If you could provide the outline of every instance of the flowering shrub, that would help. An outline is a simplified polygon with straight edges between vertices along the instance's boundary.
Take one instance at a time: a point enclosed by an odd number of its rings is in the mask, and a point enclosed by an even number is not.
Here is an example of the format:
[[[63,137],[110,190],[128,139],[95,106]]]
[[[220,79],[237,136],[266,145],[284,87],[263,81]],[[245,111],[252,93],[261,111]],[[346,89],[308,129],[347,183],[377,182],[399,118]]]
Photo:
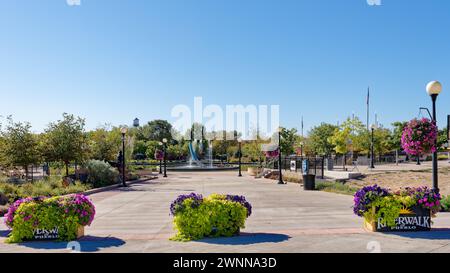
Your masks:
[[[192,193],[189,195],[183,195],[178,197],[171,205],[171,214],[174,215],[174,228],[179,232],[171,239],[182,241],[196,240],[206,237],[219,237],[223,236],[227,237],[239,234],[240,229],[245,227],[245,221],[247,217],[251,215],[251,205],[247,202],[243,196],[225,195],[213,194],[206,198],[202,198],[202,196]]]
[[[373,202],[380,197],[384,197],[389,195],[388,189],[384,189],[378,186],[379,185],[375,185],[373,186],[369,186],[365,187],[357,192],[354,197],[354,213],[357,215],[362,217],[367,212],[372,208],[371,203]]]
[[[427,209],[431,210],[432,214],[435,214],[440,211],[441,207],[441,195],[432,190],[427,187],[421,187],[417,188],[406,188],[403,190],[396,193],[397,195],[404,196],[408,196],[414,200],[416,205],[423,208],[423,209]]]
[[[199,206],[203,201],[203,199],[202,195],[194,193],[190,193],[192,194],[185,195],[181,195],[171,203],[170,208],[171,215],[175,216],[177,212],[181,212],[185,207],[184,202],[187,199],[192,199],[193,202],[190,203],[191,208],[195,208]]]
[[[381,188],[376,185],[373,186],[365,187],[357,192],[354,197],[354,212],[357,216],[364,217],[369,222],[373,221],[376,219],[381,219],[381,223],[390,227],[396,227],[396,220],[403,211],[411,211],[415,206],[429,211],[434,215],[440,210],[441,206],[440,202],[441,198],[440,194],[433,191],[426,187],[416,188],[406,188],[391,194],[389,190]]]
[[[28,198],[22,199],[17,201],[11,205],[5,217],[5,222],[8,227],[12,229],[7,242],[12,243],[25,241],[33,238],[35,229],[42,229],[49,230],[57,228],[58,230],[59,240],[64,240],[69,241],[76,238],[77,229],[81,226],[90,225],[94,219],[95,213],[95,208],[91,201],[85,196],[81,194],[76,194],[72,195],[46,198],[48,197]]]
[[[403,131],[401,141],[402,147],[408,154],[413,155],[424,155],[422,154],[432,153],[436,151],[435,145],[437,137],[437,128],[434,122],[432,122],[428,119],[424,118],[420,120],[416,119],[409,122],[405,127]]]

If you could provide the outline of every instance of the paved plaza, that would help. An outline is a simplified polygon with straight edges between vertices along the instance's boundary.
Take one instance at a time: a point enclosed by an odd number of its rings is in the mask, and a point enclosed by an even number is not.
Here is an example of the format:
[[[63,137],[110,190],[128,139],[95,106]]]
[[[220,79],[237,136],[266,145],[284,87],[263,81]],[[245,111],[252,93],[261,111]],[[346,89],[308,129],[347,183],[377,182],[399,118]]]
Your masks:
[[[373,251],[390,252],[450,252],[450,213],[441,213],[434,221],[434,231],[421,233],[401,233],[391,234],[369,233],[362,229],[363,220],[352,214],[352,196],[321,192],[304,192],[298,184],[277,185],[274,180],[257,179],[247,176],[238,178],[235,172],[213,172],[211,173],[169,173],[169,177],[134,184],[127,188],[120,188],[91,195],[97,210],[97,214],[92,226],[86,228],[86,237],[78,241],[82,252],[129,252],[133,253],[150,252],[202,252],[206,253],[227,252],[241,252],[248,253],[271,252],[291,253],[310,252],[330,253],[353,252],[365,253]],[[175,233],[172,226],[172,218],[169,214],[169,205],[178,195],[195,192],[207,195],[214,193],[244,194],[253,206],[253,214],[247,221],[246,227],[240,237],[207,239],[185,243],[168,240]],[[19,244],[5,244],[7,229],[1,220],[0,229],[0,252],[71,252],[67,247],[67,243],[51,242],[30,242]]]

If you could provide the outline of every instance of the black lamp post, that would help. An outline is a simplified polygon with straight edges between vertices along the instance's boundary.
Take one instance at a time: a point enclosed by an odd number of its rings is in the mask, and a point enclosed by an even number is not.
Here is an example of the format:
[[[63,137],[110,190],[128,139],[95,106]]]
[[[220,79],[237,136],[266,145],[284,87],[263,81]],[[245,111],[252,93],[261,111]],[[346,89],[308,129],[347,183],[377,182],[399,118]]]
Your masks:
[[[121,129],[122,137],[122,153],[123,157],[122,164],[122,186],[124,187],[128,186],[126,184],[126,173],[125,175],[126,167],[125,144],[127,129],[128,128],[124,127]]]
[[[371,157],[370,168],[373,169],[375,168],[374,159],[374,131],[376,127],[376,125],[372,125],[371,128]]]
[[[283,180],[282,173],[282,165],[281,167],[282,161],[281,144],[281,134],[282,130],[281,126],[278,130],[278,150],[279,154],[278,159],[279,179],[278,184],[285,184]]]
[[[167,146],[166,148],[168,140],[165,137],[163,140],[163,152],[164,168],[164,173],[163,177],[167,178],[167,159],[166,154],[167,154],[166,150],[167,152]]]
[[[239,168],[239,172],[238,176],[241,177],[242,177],[241,167],[242,163],[242,139],[238,139],[238,156],[239,162],[238,160]]]
[[[436,81],[429,82],[426,88],[427,92],[431,97],[432,101],[432,121],[437,127],[436,106],[436,101],[438,96],[441,92],[442,90],[442,86],[440,82]],[[432,157],[432,162],[433,182],[433,190],[438,193],[439,193],[438,181],[438,166],[437,139],[436,139],[435,143],[435,147],[436,149],[433,154]]]

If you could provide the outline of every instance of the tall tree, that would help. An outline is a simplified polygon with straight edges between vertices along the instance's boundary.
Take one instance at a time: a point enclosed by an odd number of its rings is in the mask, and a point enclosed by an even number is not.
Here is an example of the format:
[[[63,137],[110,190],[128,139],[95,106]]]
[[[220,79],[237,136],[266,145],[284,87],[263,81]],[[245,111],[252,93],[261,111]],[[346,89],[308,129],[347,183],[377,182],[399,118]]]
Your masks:
[[[88,133],[90,152],[90,158],[105,161],[115,161],[121,146],[121,137],[119,132],[111,130],[108,125],[104,125]]]
[[[11,117],[8,117],[8,123],[5,132],[2,132],[3,146],[1,152],[6,164],[12,166],[21,166],[26,171],[26,177],[28,177],[28,165],[38,163],[41,157],[40,156],[38,148],[38,140],[36,135],[31,132],[31,125],[28,123],[14,122]]]
[[[149,141],[147,140],[157,141],[161,141],[165,138],[169,140],[170,142],[172,139],[172,126],[168,121],[164,120],[153,120],[141,127],[137,128],[136,136],[137,140],[142,140]]]
[[[309,143],[312,150],[316,155],[330,155],[333,151],[335,146],[327,140],[333,136],[335,131],[338,127],[332,124],[322,123],[322,124],[313,128],[309,133]]]
[[[45,130],[46,134],[46,141],[47,151],[46,155],[49,160],[47,161],[61,161],[65,165],[67,177],[69,174],[69,166],[70,162],[76,162],[80,163],[87,157],[87,136],[84,128],[85,124],[85,120],[79,117],[75,117],[67,113],[63,113],[63,119],[53,123],[50,123],[47,129]]]
[[[281,143],[281,150],[284,155],[290,155],[294,153],[295,151],[295,145],[297,141],[298,137],[297,133],[297,129],[294,128],[290,129],[282,128],[281,133],[281,138],[282,136]]]

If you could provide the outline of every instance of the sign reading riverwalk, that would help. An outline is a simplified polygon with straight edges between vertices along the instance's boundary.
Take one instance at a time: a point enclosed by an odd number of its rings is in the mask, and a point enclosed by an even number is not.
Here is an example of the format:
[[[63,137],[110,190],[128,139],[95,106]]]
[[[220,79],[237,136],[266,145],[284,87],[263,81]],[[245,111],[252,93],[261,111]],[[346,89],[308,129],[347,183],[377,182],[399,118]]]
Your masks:
[[[56,226],[55,228],[49,230],[43,229],[35,229],[33,232],[33,239],[36,240],[55,240],[59,238],[59,230]]]
[[[431,216],[429,211],[421,210],[417,210],[413,213],[405,214],[401,214],[395,221],[397,226],[393,227],[389,227],[381,223],[379,218],[376,224],[376,231],[383,232],[393,232],[397,231],[402,232],[427,231],[431,231]]]

